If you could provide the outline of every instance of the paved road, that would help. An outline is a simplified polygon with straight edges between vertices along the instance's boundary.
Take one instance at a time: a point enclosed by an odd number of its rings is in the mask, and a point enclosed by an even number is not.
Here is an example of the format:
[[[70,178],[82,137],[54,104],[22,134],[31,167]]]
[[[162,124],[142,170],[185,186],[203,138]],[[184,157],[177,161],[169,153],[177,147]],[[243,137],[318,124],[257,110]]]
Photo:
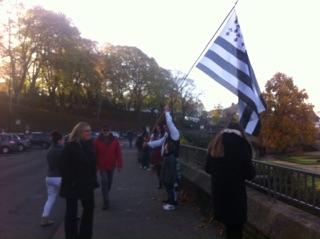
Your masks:
[[[138,167],[137,161],[133,150],[124,150],[124,171],[115,174],[114,184],[111,195],[111,207],[109,211],[101,211],[102,203],[99,189],[96,193],[96,204],[94,234],[94,239],[108,238],[109,239],[216,239],[217,230],[212,224],[205,228],[200,227],[203,223],[204,217],[195,206],[187,204],[180,205],[176,211],[172,212],[164,212],[161,207],[161,201],[166,198],[165,192],[156,188],[157,183],[154,173],[145,171]],[[54,238],[55,239],[64,239],[62,226]]]
[[[39,225],[42,207],[46,199],[46,189],[44,180],[46,171],[46,162],[45,157],[46,151],[40,150],[33,150],[33,151],[9,155],[0,155],[0,239],[47,239],[51,238],[63,220],[63,212],[64,210],[62,200],[58,199],[57,203],[52,215],[57,224],[49,228],[41,228]]]
[[[96,204],[94,234],[94,239],[106,238],[111,239],[200,239],[215,239],[216,229],[211,225],[205,228],[200,227],[203,223],[204,218],[197,208],[188,204],[182,204],[175,212],[164,212],[161,207],[161,202],[165,197],[165,193],[156,188],[156,176],[151,172],[147,172],[140,169],[137,164],[134,150],[124,149],[124,170],[120,173],[116,173],[111,198],[111,208],[108,212],[100,210],[102,205],[100,191],[96,190]],[[53,227],[45,228],[39,227],[39,221],[43,204],[46,198],[44,178],[46,171],[45,151],[34,151],[6,156],[0,155],[0,239],[47,239],[51,238],[58,239],[64,239],[62,222],[64,208],[63,201],[59,198],[53,212],[53,219],[57,222]]]

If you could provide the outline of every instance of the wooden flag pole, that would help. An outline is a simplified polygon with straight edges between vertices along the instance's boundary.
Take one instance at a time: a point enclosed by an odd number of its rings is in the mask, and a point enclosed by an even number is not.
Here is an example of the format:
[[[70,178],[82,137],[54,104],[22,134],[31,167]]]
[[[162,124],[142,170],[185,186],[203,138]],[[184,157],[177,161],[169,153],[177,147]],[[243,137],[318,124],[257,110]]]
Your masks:
[[[164,112],[162,112],[155,122],[153,126],[152,131],[149,133],[152,133],[155,129],[157,125],[157,123],[158,125],[161,119],[164,114]]]

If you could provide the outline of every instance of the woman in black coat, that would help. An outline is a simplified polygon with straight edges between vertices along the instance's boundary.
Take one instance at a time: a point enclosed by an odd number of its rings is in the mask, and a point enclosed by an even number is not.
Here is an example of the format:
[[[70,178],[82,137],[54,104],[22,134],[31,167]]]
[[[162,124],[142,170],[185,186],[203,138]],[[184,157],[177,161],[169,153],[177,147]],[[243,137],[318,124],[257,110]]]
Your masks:
[[[225,224],[226,230],[227,238],[238,239],[242,238],[242,234],[243,226],[247,219],[247,200],[245,180],[252,180],[255,176],[255,171],[252,162],[252,149],[243,132],[239,124],[231,123],[228,128],[219,133],[209,146],[208,151],[206,167],[206,171],[211,175],[212,185],[212,194],[214,211],[216,219]]]
[[[66,239],[89,239],[92,237],[93,225],[94,203],[94,189],[98,187],[96,172],[96,160],[91,139],[91,128],[87,123],[81,122],[74,127],[71,133],[62,153],[62,163],[61,167],[62,175],[62,181],[60,195],[66,199],[65,228],[65,233]],[[78,226],[77,208],[79,199],[81,201],[83,209],[80,225],[80,229]]]

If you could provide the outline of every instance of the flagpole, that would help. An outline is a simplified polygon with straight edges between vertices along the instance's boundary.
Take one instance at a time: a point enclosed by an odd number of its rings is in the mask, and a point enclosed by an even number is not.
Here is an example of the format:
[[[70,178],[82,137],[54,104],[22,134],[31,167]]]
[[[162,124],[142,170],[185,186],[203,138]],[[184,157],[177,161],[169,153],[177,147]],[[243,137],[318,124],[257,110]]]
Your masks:
[[[207,48],[212,41],[215,37],[221,28],[224,24],[225,22],[229,17],[235,8],[239,0],[237,0],[231,9],[222,22],[214,34],[208,42],[196,60],[190,68],[184,78],[184,80],[188,77],[195,66]]]

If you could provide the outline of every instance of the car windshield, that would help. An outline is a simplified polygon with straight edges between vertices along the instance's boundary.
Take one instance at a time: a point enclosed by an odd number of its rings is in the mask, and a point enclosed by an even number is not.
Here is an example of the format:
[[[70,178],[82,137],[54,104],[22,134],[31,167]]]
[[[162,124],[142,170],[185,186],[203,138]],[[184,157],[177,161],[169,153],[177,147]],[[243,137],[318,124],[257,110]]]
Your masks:
[[[23,134],[19,135],[21,134],[17,135],[22,139],[25,139],[26,138],[25,135],[21,135]]]
[[[21,138],[17,135],[13,135],[13,139],[17,140],[21,140]]]

